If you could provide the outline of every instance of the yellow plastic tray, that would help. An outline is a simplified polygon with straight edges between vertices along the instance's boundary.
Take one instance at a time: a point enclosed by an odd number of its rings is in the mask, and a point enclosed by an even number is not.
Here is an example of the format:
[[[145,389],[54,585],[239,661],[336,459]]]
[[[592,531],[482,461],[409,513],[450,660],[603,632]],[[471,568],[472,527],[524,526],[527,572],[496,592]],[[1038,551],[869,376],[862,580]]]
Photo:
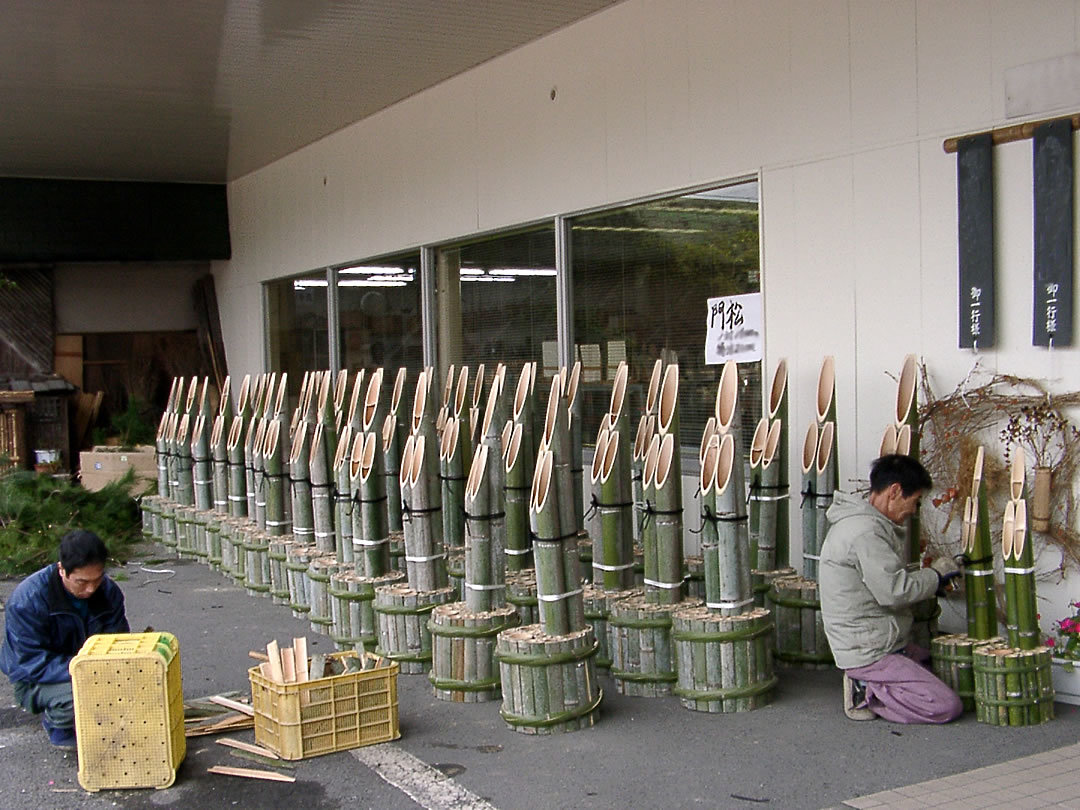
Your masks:
[[[179,646],[175,637],[167,633],[97,635],[90,637],[69,665],[73,688],[80,784],[88,791],[123,788],[166,788],[174,782],[177,768],[186,754]]]
[[[249,669],[256,743],[272,750],[284,759],[295,760],[392,740],[399,738],[397,686],[398,664],[367,653],[366,657],[380,663],[377,668],[343,674],[300,683],[279,684],[262,676],[258,667]],[[327,659],[359,658],[356,651],[328,654]]]

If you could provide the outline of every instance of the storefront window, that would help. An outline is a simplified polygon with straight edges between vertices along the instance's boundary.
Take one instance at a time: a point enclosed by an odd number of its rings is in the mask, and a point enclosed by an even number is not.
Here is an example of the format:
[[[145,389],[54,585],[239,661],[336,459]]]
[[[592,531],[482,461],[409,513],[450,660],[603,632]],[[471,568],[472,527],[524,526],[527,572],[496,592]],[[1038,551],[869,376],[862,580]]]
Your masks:
[[[304,371],[329,368],[329,356],[327,294],[327,281],[325,273],[320,272],[283,280],[270,282],[265,284],[269,348],[269,370],[288,373],[290,389],[294,392],[298,391]]]
[[[644,394],[655,359],[680,363],[681,445],[697,447],[707,418],[712,415],[721,366],[705,364],[706,299],[717,296],[758,292],[760,288],[757,181],[735,185],[578,217],[571,220],[571,255],[576,344],[584,365],[585,425],[598,425],[609,403],[611,381],[621,358],[629,363],[630,383],[628,388],[630,412],[636,416],[644,409]],[[761,410],[760,362],[740,364],[740,407],[746,448]]]
[[[391,380],[399,367],[406,367],[409,371],[408,379],[415,381],[423,365],[422,331],[420,297],[419,252],[411,252],[338,269],[338,295],[343,367],[352,372],[362,368],[369,371],[382,366]]]

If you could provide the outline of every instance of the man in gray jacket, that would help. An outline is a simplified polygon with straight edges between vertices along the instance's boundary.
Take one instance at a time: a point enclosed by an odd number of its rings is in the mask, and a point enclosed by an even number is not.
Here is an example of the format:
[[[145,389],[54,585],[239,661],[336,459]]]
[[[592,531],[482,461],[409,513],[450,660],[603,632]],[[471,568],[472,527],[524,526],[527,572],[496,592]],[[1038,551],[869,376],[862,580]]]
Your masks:
[[[958,571],[943,575],[931,568],[909,571],[905,565],[905,536],[899,529],[916,510],[920,496],[932,486],[931,477],[917,460],[901,455],[888,455],[875,460],[870,473],[871,492],[866,500],[837,491],[826,515],[831,525],[821,550],[819,574],[822,611],[825,628],[837,666],[845,671],[845,712],[851,719],[873,719],[877,716],[900,723],[946,723],[963,712],[959,697],[924,666],[929,653],[911,643],[912,605],[941,593]]]

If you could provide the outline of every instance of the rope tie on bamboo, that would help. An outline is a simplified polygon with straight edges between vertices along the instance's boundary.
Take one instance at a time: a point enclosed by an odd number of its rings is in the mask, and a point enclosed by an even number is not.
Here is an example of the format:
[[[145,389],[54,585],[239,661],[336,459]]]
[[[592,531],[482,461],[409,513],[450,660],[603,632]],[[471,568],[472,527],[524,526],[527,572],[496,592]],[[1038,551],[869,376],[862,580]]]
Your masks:
[[[751,598],[733,601],[706,602],[706,607],[710,609],[717,609],[721,610],[728,609],[737,609],[745,607],[753,603],[755,599]]]
[[[406,562],[421,563],[447,558],[447,552],[442,552],[442,553],[424,556],[413,556],[405,555]]]
[[[592,494],[589,508],[584,514],[583,519],[588,520],[598,512],[601,514],[609,514],[616,513],[625,508],[634,506],[634,501],[615,503],[604,503],[600,502],[596,495]]]
[[[994,558],[992,554],[978,559],[971,559],[965,554],[959,554],[954,557],[955,560],[965,567],[992,562]]]
[[[370,540],[353,536],[352,540],[352,544],[355,548],[356,546],[367,547],[375,547],[390,543],[390,538],[388,537],[378,540]]]
[[[529,535],[530,539],[534,542],[541,543],[558,544],[568,539],[572,539],[577,537],[577,531],[552,538],[540,537],[530,530]]]
[[[508,548],[504,549],[504,553],[513,556],[522,556],[531,553],[531,548],[527,548],[522,549],[518,549]]]
[[[264,521],[266,526],[273,528],[279,527],[283,527],[291,525],[291,521],[282,521],[270,520],[268,519]]]
[[[800,509],[804,508],[806,500],[816,500],[832,499],[832,494],[822,493],[816,493],[812,486],[808,486],[807,489],[799,493],[801,495],[801,499],[799,507]]]
[[[659,510],[654,507],[650,501],[646,500],[644,503],[643,514],[640,526],[640,530],[644,530],[650,519],[657,515],[674,515],[683,513],[681,509],[669,510]]]
[[[545,595],[538,594],[537,599],[543,602],[555,602],[564,600],[583,593],[583,588],[579,588],[561,594]]]
[[[456,476],[444,475],[440,473],[438,476],[439,479],[445,481],[462,481],[467,480],[467,476]]]
[[[682,587],[683,581],[681,580],[676,583],[670,583],[653,580],[645,578],[644,583],[650,586],[667,590],[673,590]]]
[[[805,559],[809,559],[817,561],[819,561],[821,556],[804,552],[802,556]]]
[[[725,523],[734,523],[748,521],[748,516],[731,513],[719,514],[714,513],[706,504],[702,510],[700,516],[702,520],[702,526],[698,529],[688,529],[689,532],[695,534],[702,534],[704,527],[704,522],[707,521],[714,524]]]
[[[505,584],[488,584],[484,585],[480,584],[476,584],[465,581],[463,586],[467,589],[475,591],[482,591],[480,592],[503,590],[506,588]]]
[[[616,572],[633,568],[635,564],[632,562],[619,565],[610,565],[599,563],[594,561],[591,568],[607,572]]]
[[[531,486],[517,486],[505,485],[504,488],[505,491],[531,491]]]
[[[442,510],[441,505],[437,506],[422,508],[412,508],[404,498],[402,500],[402,516],[403,520],[412,522],[412,515],[431,514]]]
[[[470,513],[462,507],[461,511],[464,516],[466,521],[491,521],[505,517],[505,512],[503,511],[488,514],[476,515]]]
[[[1007,567],[1004,568],[1004,573],[1016,575],[1025,575],[1035,573],[1035,566],[1023,568]]]
[[[193,479],[193,484],[197,486],[208,486],[213,484],[212,479],[207,480]]]
[[[775,485],[770,485],[752,484],[747,499],[747,503],[753,502],[772,502],[790,499],[789,486],[781,484]],[[775,495],[758,495],[754,493],[773,491],[780,493]]]

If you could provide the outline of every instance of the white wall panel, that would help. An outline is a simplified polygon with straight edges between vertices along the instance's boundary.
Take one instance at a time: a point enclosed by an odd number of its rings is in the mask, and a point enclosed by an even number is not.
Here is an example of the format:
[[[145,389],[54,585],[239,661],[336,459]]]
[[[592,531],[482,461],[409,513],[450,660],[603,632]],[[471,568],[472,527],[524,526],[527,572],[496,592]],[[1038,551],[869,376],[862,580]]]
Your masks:
[[[789,118],[783,125],[792,140],[794,155],[799,158],[847,151],[850,141],[851,123],[850,66],[848,7],[847,0],[819,0],[814,3],[793,4],[790,19],[792,34],[790,41],[791,104]]]
[[[739,129],[738,86],[728,69],[730,55],[735,49],[739,35],[735,22],[737,0],[699,0],[688,5],[687,52],[689,71],[688,94],[689,107],[688,146],[690,153],[690,171],[692,175],[707,178],[744,173],[754,168],[754,164],[738,165],[746,151],[738,149],[733,141],[733,133]]]
[[[1075,49],[1074,27],[1060,23],[1073,15],[1074,0],[1029,0],[1020,4],[1013,0],[992,0],[991,13],[992,95],[994,119],[1005,117],[1005,71],[1011,67],[1071,53]]]
[[[857,476],[866,477],[870,461],[877,457],[883,429],[894,420],[896,382],[905,354],[920,354],[922,291],[920,273],[918,155],[917,144],[908,144],[854,156],[854,220],[857,408]]]
[[[690,166],[689,143],[689,59],[687,51],[687,3],[683,0],[643,0],[643,26],[647,34],[645,38],[645,73],[643,77],[646,101],[645,107],[646,161],[638,167],[638,175],[655,190],[678,188],[689,173]]]
[[[917,6],[918,92],[919,131],[922,135],[956,129],[958,133],[985,126],[991,119],[993,109],[991,72],[992,66],[990,43],[991,23],[990,0],[919,0]]]
[[[625,2],[594,19],[604,19],[603,33],[596,34],[607,47],[596,50],[593,56],[602,77],[602,98],[597,103],[604,116],[604,160],[606,192],[608,200],[628,199],[639,193],[640,183],[638,172],[647,155],[646,100],[644,81],[646,52],[644,41],[647,33],[639,23],[637,2]],[[571,207],[580,210],[588,205],[578,204]]]
[[[916,49],[915,0],[896,0],[884,3],[873,0],[855,0],[851,4],[850,34],[851,40],[850,80],[851,84],[851,132],[854,145],[885,143],[914,137],[917,132]]]
[[[798,4],[780,0],[762,0],[758,2],[738,0],[734,20],[735,31],[731,50],[722,69],[727,77],[736,84],[738,95],[738,115],[731,121],[728,134],[736,154],[745,155],[749,165],[766,165],[785,162],[798,138],[798,124],[791,116],[791,12]]]

